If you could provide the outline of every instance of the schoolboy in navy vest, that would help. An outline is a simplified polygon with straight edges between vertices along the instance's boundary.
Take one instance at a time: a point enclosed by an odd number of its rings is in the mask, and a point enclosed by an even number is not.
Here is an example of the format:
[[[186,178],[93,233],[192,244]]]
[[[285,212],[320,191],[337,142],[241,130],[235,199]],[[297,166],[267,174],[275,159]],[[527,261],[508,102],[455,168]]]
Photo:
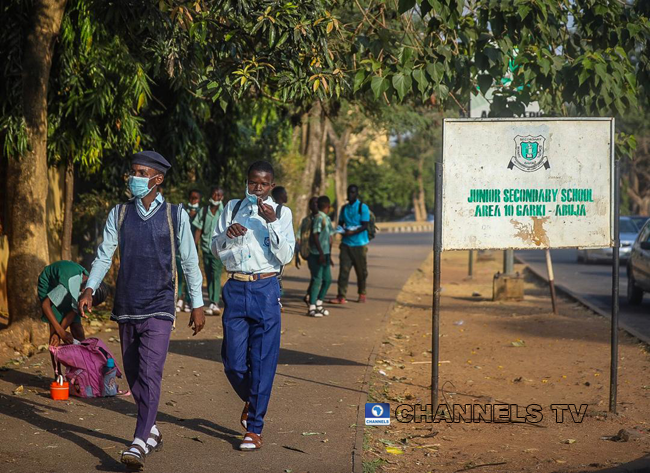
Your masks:
[[[295,244],[291,210],[287,206],[279,206],[269,195],[274,187],[274,170],[268,162],[258,161],[248,168],[245,198],[232,200],[228,203],[215,229],[212,244],[212,253],[221,259],[228,273],[228,280],[223,289],[224,304],[222,357],[225,373],[233,388],[245,404],[240,421],[246,432],[239,449],[247,451],[261,449],[262,441],[261,436],[279,356],[281,323],[280,284],[278,278],[284,265],[292,262]]]
[[[196,335],[205,325],[202,295],[202,279],[188,215],[181,206],[168,204],[156,188],[162,184],[166,172],[172,166],[159,154],[152,151],[144,151],[133,155],[129,183],[133,199],[112,209],[105,225],[102,243],[99,247],[83,294],[78,304],[83,315],[92,309],[92,295],[108,271],[115,250],[119,245],[120,261],[114,305],[111,318],[119,323],[124,370],[138,410],[134,440],[130,448],[122,453],[121,461],[131,469],[138,470],[144,467],[146,455],[162,447],[162,435],[155,424],[160,396],[163,370],[175,315],[176,273],[176,253],[180,253],[180,262],[188,284],[192,307],[189,324]]]

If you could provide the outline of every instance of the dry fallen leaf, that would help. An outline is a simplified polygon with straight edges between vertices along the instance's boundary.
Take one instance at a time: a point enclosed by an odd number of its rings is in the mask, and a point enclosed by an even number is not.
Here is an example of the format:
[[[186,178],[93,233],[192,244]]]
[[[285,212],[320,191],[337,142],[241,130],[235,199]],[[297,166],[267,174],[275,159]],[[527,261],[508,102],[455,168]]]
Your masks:
[[[404,451],[401,449],[397,447],[386,447],[386,452],[395,455],[399,455],[404,454]]]
[[[24,386],[22,385],[18,386],[13,392],[14,395],[18,395],[22,394],[24,390]]]

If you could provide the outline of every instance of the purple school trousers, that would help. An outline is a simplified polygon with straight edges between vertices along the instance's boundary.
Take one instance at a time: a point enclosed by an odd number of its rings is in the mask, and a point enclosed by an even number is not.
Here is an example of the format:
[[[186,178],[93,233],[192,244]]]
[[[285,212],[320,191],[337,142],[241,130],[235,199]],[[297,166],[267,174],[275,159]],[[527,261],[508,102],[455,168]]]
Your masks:
[[[158,319],[151,317],[141,321],[127,321],[119,323],[119,329],[122,351],[124,371],[137,407],[137,419],[134,437],[139,438],[146,442],[156,419],[161,392],[161,385],[164,365],[169,346],[170,337],[172,328],[172,321]]]

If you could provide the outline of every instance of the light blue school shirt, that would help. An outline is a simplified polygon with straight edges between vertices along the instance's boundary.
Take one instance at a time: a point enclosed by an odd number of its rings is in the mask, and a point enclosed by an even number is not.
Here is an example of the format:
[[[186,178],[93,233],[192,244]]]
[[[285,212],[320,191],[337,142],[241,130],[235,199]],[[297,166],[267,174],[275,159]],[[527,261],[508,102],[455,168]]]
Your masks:
[[[370,222],[370,216],[369,207],[365,204],[363,204],[357,199],[354,203],[343,206],[339,221],[343,223],[344,228],[356,227],[361,226],[363,222]],[[369,239],[367,230],[351,236],[343,236],[342,243],[351,247],[364,246],[369,243]],[[362,205],[361,212],[359,210],[359,205]]]
[[[177,236],[178,252],[180,256],[182,269],[188,285],[192,308],[198,308],[204,305],[202,295],[202,275],[200,271],[197,250],[194,242],[188,212],[180,212],[180,228]],[[97,256],[93,263],[86,286],[92,288],[94,292],[100,284],[111,266],[113,255],[118,245],[117,223],[118,219],[117,207],[114,207],[109,213],[103,233],[103,240],[97,251]],[[166,200],[159,192],[147,211],[140,198],[135,200],[138,211],[144,217],[148,216]]]

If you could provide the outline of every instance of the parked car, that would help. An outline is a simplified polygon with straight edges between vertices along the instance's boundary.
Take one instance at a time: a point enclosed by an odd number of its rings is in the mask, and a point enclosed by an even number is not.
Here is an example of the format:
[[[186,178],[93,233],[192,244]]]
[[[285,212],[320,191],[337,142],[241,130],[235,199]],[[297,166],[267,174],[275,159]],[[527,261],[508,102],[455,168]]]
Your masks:
[[[639,234],[639,230],[637,226],[629,216],[624,216],[619,219],[620,246],[619,253],[619,257],[621,261],[627,261],[629,257],[634,242]],[[613,257],[613,248],[588,248],[584,249],[578,249],[577,261],[586,263],[597,262],[611,262]]]
[[[648,220],[650,217],[644,216],[630,216],[630,217],[640,230]]]
[[[650,292],[650,221],[647,221],[640,232],[632,247],[631,254],[627,266],[628,285],[627,288],[627,299],[629,304],[634,305],[640,305],[643,299],[644,292]]]

